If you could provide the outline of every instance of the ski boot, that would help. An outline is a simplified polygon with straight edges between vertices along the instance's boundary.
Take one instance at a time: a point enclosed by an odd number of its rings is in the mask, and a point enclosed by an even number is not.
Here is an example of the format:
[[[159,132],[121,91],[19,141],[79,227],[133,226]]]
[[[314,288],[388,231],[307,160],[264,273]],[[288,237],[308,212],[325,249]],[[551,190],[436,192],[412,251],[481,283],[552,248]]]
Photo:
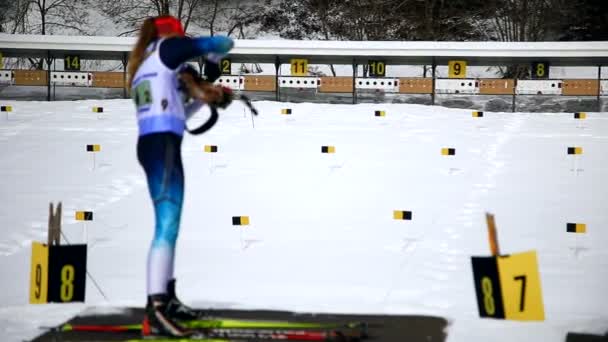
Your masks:
[[[193,335],[192,331],[184,328],[174,321],[167,313],[169,299],[167,295],[163,294],[149,296],[145,311],[145,315],[142,327],[142,334],[144,338],[171,337],[188,337]]]
[[[184,304],[177,298],[176,293],[175,287],[176,279],[171,279],[167,285],[167,292],[168,300],[166,313],[168,317],[177,321],[189,321],[198,320],[206,316],[205,312],[201,310],[192,309]]]

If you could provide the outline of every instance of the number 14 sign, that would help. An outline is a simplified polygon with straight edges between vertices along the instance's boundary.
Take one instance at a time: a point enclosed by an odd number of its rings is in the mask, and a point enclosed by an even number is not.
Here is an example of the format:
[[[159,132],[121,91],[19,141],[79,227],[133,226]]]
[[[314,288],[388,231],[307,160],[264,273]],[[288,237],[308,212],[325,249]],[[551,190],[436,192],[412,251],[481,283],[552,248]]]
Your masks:
[[[536,251],[520,253],[502,256],[482,257],[472,257],[472,262],[477,300],[480,317],[485,317],[501,319],[527,321],[544,321],[544,311]]]

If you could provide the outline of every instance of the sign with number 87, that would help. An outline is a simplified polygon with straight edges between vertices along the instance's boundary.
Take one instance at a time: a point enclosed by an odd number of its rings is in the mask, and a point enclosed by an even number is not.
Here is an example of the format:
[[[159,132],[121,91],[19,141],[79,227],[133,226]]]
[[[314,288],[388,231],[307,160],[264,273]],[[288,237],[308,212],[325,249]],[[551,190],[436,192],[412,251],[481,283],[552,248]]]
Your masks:
[[[544,320],[544,311],[537,259],[535,250],[506,256],[490,257],[472,257],[472,262],[478,306],[480,317],[514,320],[535,320],[540,321]]]

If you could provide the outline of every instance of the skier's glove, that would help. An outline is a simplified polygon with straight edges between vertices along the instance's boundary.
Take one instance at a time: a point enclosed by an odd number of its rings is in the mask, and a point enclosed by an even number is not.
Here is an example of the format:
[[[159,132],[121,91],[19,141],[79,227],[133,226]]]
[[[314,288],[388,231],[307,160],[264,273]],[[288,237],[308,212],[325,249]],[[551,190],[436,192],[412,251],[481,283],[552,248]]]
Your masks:
[[[223,86],[220,86],[222,91],[222,94],[213,105],[218,108],[225,109],[231,104],[234,99],[234,94],[231,88]]]

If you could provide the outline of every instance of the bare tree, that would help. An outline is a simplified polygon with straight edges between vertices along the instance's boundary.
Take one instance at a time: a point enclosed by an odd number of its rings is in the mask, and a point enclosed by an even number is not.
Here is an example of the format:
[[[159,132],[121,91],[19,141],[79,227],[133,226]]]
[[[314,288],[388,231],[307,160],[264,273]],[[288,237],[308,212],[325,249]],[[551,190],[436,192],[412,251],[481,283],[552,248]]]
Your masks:
[[[247,27],[256,23],[256,14],[260,9],[261,6],[257,5],[251,1],[241,0],[230,0],[226,1],[214,0],[201,1],[195,12],[196,20],[192,21],[197,24],[201,29],[208,30],[210,36],[212,36],[219,32],[245,39]]]
[[[103,13],[112,18],[115,23],[126,26],[126,30],[118,36],[131,35],[138,31],[143,20],[149,17],[164,15],[172,15],[180,19],[184,26],[184,30],[188,32],[194,11],[204,0],[179,0],[175,1],[169,0],[120,0],[118,1],[108,1],[99,3],[99,7]]]
[[[0,33],[10,33],[12,34],[25,32],[25,21],[29,5],[31,0],[0,0]]]
[[[564,21],[568,21],[568,14],[575,9],[573,3],[565,0],[489,0],[486,4],[488,23],[488,34],[500,41],[533,41],[552,40],[557,36],[557,32]],[[525,64],[497,68],[504,78],[527,78],[530,73],[530,65]]]
[[[88,17],[87,7],[90,1],[86,0],[30,0],[30,16],[28,16],[30,33],[47,34],[51,34],[58,30],[64,33],[71,31],[82,35],[87,33],[86,28],[89,25],[87,21]]]
[[[488,3],[492,3],[496,11],[491,22],[500,41],[536,41],[548,39],[555,25],[559,20],[561,16],[561,10],[567,6],[566,2],[562,0],[495,0]]]
[[[88,16],[87,7],[90,0],[18,0],[8,1],[4,0],[0,2],[0,32],[39,34],[43,35],[57,33],[67,34],[74,33],[82,35],[87,33],[88,21]],[[42,69],[44,64],[42,59],[28,59],[30,66],[37,69]],[[18,60],[16,65],[20,65],[22,61]]]

